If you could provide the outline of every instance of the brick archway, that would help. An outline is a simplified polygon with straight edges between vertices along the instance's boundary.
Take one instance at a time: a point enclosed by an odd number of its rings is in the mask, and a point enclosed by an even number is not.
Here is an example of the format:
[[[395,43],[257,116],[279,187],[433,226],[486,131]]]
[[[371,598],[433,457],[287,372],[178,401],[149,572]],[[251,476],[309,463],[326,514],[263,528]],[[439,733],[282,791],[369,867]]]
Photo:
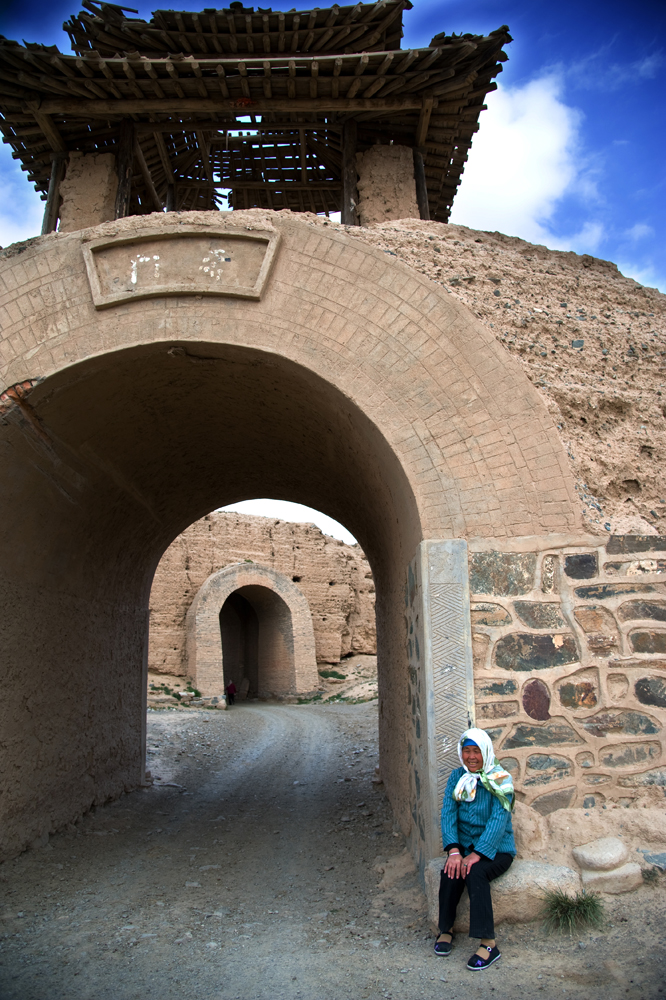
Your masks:
[[[473,707],[465,540],[574,532],[580,521],[568,462],[544,403],[525,375],[469,310],[423,276],[329,226],[281,213],[252,211],[131,217],[84,231],[42,237],[0,254],[0,303],[3,319],[0,395],[0,537],[4,682],[0,724],[7,735],[7,781],[0,849],[3,857],[143,780],[148,597],[154,569],[167,546],[185,527],[215,508],[259,495],[292,500],[320,509],[347,526],[368,555],[376,585],[381,772],[396,815],[423,858],[436,838],[436,787],[447,767],[451,751],[442,731],[464,726]],[[432,649],[446,649],[453,621],[456,669],[437,687]],[[405,632],[425,628],[419,643]]]
[[[220,631],[220,613],[228,598],[237,592],[252,605],[258,617],[258,667],[257,690],[260,696],[279,696],[311,692],[317,687],[318,679],[312,618],[307,600],[298,587],[281,572],[253,563],[232,564],[211,575],[201,587],[190,607],[187,617],[187,648],[188,670],[198,689],[205,695],[219,695],[223,691],[224,657]]]

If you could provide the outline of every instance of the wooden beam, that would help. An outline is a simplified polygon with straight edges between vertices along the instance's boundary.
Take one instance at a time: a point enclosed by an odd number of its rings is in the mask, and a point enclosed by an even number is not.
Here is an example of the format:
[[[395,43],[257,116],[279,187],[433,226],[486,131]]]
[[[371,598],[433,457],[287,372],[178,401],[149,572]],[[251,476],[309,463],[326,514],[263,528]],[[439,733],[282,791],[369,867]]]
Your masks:
[[[197,128],[196,135],[197,143],[200,151],[205,173],[208,180],[212,182],[213,176],[210,163],[208,147],[205,138],[203,130]]]
[[[344,123],[342,138],[342,190],[341,223],[347,225],[358,225],[357,207],[358,199],[356,159],[357,145],[357,123],[353,118]]]
[[[163,138],[161,132],[155,130],[154,123],[150,124],[154,126],[149,130],[153,132],[154,139],[163,167],[167,183],[173,182],[173,169],[167,148]],[[135,123],[135,134],[144,130],[138,130]]]
[[[338,132],[342,132],[342,125],[319,121],[295,122],[286,119],[277,122],[252,124],[245,122],[237,122],[235,118],[228,118],[224,121],[219,120],[202,121],[174,120],[165,122],[135,123],[135,131],[140,134],[145,133],[153,133],[157,136],[163,133],[171,133],[201,130],[216,133],[231,129],[243,131],[250,130],[260,132],[281,132],[287,130],[296,131],[300,129]],[[224,135],[213,137],[214,142],[224,141]]]
[[[120,124],[119,149],[117,160],[118,184],[115,209],[115,218],[125,218],[129,213],[134,155],[134,132],[132,120],[123,119]]]
[[[156,210],[161,212],[164,208],[163,202],[159,196],[153,181],[152,176],[139,142],[138,137],[134,136],[134,154],[137,160],[147,188]]]
[[[416,190],[416,194],[421,220],[430,221],[430,215],[428,195],[426,182],[424,158],[424,150],[415,148],[413,150],[414,175]]]
[[[173,212],[176,207],[176,190],[175,183],[171,182],[167,184],[166,203],[166,212]]]
[[[305,181],[279,180],[275,181],[249,180],[242,181],[226,178],[219,182],[212,182],[197,180],[189,180],[181,177],[177,182],[177,189],[193,189],[198,188],[210,190],[215,189],[259,190],[268,189],[274,192],[282,192],[290,190],[306,190],[310,188],[314,190],[321,190],[342,191],[342,184],[337,181]]]
[[[60,186],[65,174],[67,159],[66,153],[60,152],[53,155],[47,199],[44,214],[41,235],[45,235],[56,230],[59,216],[60,204]]]
[[[415,144],[416,148],[422,148],[425,144],[434,102],[433,96],[423,97],[423,102],[418,121],[416,132]]]
[[[31,107],[31,112],[34,118],[50,145],[53,151],[59,153],[67,153],[67,146],[59,131],[48,115],[37,109]]]
[[[236,100],[229,100],[222,98],[186,98],[98,100],[81,100],[64,97],[51,99],[43,102],[41,108],[44,113],[89,118],[153,113],[170,114],[224,113],[239,116],[251,114],[265,114],[283,112],[305,113],[378,111],[395,112],[421,110],[423,104],[421,96],[415,94],[397,98],[339,98],[327,97],[286,99],[282,98],[260,99],[241,98]]]

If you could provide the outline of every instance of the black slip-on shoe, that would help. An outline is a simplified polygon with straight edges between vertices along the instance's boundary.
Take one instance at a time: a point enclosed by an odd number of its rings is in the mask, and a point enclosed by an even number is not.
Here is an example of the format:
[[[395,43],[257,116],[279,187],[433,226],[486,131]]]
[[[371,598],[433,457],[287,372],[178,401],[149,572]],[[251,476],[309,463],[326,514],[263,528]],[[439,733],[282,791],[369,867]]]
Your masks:
[[[453,944],[452,940],[448,942],[444,941],[436,941],[434,947],[435,954],[440,957],[447,957],[451,952]]]
[[[467,968],[472,971],[480,971],[486,969],[500,958],[501,954],[499,950],[496,946],[492,947],[480,945],[488,951],[488,958],[483,958],[475,953],[470,958],[467,964]]]

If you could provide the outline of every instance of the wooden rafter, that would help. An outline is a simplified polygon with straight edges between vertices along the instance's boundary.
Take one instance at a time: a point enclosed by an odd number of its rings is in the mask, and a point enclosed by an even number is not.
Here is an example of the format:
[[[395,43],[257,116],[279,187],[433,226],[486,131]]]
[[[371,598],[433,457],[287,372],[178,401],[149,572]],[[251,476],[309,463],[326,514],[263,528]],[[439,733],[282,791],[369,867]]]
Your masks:
[[[76,55],[61,55],[55,48],[0,39],[0,129],[32,181],[46,198],[53,181],[53,154],[109,152],[123,159],[125,211],[151,211],[158,206],[210,208],[219,203],[220,188],[231,188],[233,205],[252,204],[306,210],[333,210],[343,191],[343,133],[356,129],[356,147],[361,153],[377,142],[394,142],[414,148],[421,211],[440,221],[447,221],[485,98],[506,57],[501,47],[511,39],[505,26],[487,36],[436,36],[427,48],[400,50],[402,11],[410,7],[409,0],[382,0],[378,3],[288,12],[254,10],[156,11],[150,22],[126,16],[122,8],[95,0],[84,0],[84,10],[66,23]],[[130,147],[120,136],[130,119],[134,136]]]

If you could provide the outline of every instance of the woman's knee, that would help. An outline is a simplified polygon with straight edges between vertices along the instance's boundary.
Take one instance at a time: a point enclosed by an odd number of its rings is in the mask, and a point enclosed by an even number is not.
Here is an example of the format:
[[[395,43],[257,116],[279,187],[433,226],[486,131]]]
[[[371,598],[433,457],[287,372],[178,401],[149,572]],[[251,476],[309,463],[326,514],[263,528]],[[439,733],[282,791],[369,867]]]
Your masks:
[[[477,863],[472,865],[467,874],[466,878],[468,884],[476,885],[489,882],[488,876],[485,870]]]

